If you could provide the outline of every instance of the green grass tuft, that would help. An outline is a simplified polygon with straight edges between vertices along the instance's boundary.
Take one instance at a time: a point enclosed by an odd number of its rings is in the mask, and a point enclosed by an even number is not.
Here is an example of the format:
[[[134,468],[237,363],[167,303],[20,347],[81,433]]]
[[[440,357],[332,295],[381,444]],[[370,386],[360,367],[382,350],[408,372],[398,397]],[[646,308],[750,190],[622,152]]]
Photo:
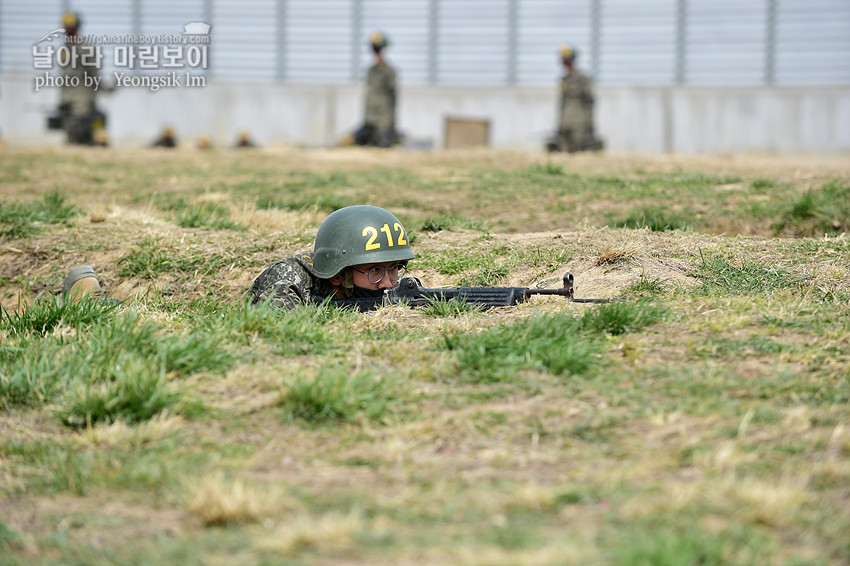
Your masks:
[[[263,305],[251,305],[246,302],[240,307],[232,309],[222,314],[212,325],[216,332],[229,336],[236,341],[249,342],[255,337],[259,337],[272,343],[276,354],[288,356],[318,353],[347,342],[345,326],[338,323],[357,319],[358,313],[350,309],[337,307],[330,304],[324,307],[313,305],[297,305],[290,310],[283,311]]]
[[[46,193],[41,202],[25,203],[20,203],[0,201],[0,237],[10,239],[18,239],[30,236],[42,230],[45,225],[69,225],[71,219],[83,212],[79,209],[65,203],[66,197],[61,191],[55,190]]]
[[[245,226],[231,220],[229,212],[227,208],[211,203],[204,203],[199,205],[193,204],[182,208],[175,213],[175,221],[177,225],[186,228],[207,228],[223,230],[235,230],[240,231],[248,229]]]
[[[79,329],[98,321],[102,321],[112,316],[119,304],[112,301],[104,301],[94,297],[83,297],[76,303],[67,300],[59,295],[39,295],[30,305],[21,305],[17,311],[9,312],[0,305],[0,329],[5,330],[14,335],[30,334],[47,335],[60,325],[64,325],[72,328]]]
[[[341,208],[359,203],[357,200],[332,194],[328,194],[318,195],[314,197],[305,197],[302,195],[293,195],[286,197],[265,194],[257,197],[255,203],[256,209],[279,209],[299,212],[313,210],[325,212],[332,212]]]
[[[9,551],[19,549],[22,545],[23,540],[17,532],[11,529],[4,523],[0,520],[0,550]]]
[[[773,355],[794,349],[763,336],[752,336],[746,339],[721,336],[710,336],[705,338],[704,343],[693,347],[694,356],[706,358],[743,357],[751,355]]]
[[[428,217],[421,223],[420,230],[429,232],[450,231],[459,228],[474,230],[482,232],[487,232],[487,228],[482,220],[473,220],[465,217],[442,214],[441,215]]]
[[[166,273],[170,273],[195,277],[208,274],[223,266],[231,263],[233,259],[214,253],[207,253],[192,250],[188,253],[177,253],[173,250],[165,249],[161,241],[151,238],[147,238],[138,243],[134,248],[118,260],[118,274],[123,277],[139,277],[144,279],[153,280]]]
[[[439,318],[458,317],[469,313],[480,312],[481,306],[456,297],[446,301],[436,298],[428,297],[428,304],[421,308],[421,312],[426,315]]]
[[[223,374],[233,361],[233,352],[221,343],[220,336],[214,332],[195,330],[185,334],[164,333],[158,324],[141,320],[132,312],[121,316],[109,317],[71,335],[42,338],[37,349],[29,346],[35,338],[23,336],[12,344],[0,347],[0,401],[15,404],[43,404],[62,398],[58,412],[66,424],[83,427],[87,422],[121,419],[133,422],[148,418],[170,406],[176,411],[182,396],[171,393],[164,380],[177,378],[203,371]]]
[[[381,423],[390,406],[395,402],[397,397],[395,384],[385,377],[377,377],[363,371],[354,372],[350,367],[342,365],[323,366],[315,376],[299,375],[286,383],[282,401],[282,406],[287,416],[317,424],[339,422],[356,422],[363,419]]]
[[[811,236],[825,234],[837,234],[850,231],[850,184],[844,184],[838,181],[833,181],[823,185],[817,189],[810,189],[795,199],[785,211],[780,221],[773,225],[777,233],[790,230],[794,235]]]
[[[416,259],[417,265],[422,268],[435,268],[439,274],[455,275],[460,274],[467,270],[475,268],[486,262],[482,255],[472,252],[465,252],[461,250],[454,250],[450,251],[437,251],[430,254],[426,257]]]
[[[600,305],[578,318],[562,315],[536,315],[524,321],[487,330],[477,334],[443,334],[443,348],[454,353],[459,374],[464,380],[477,383],[511,381],[519,370],[544,370],[556,375],[581,375],[589,372],[596,360],[601,347],[597,337],[601,333],[617,335],[642,329],[663,319],[667,312],[665,308],[646,301],[634,302],[616,302]]]
[[[176,413],[185,413],[185,407],[180,406],[184,395],[167,382],[165,375],[165,369],[138,357],[130,356],[120,356],[120,371],[113,380],[84,383],[77,382],[60,402],[56,414],[65,425],[76,428],[87,427],[100,422],[110,423],[119,420],[131,424],[147,420],[167,409],[172,409]]]
[[[501,264],[489,264],[479,269],[474,273],[467,275],[461,279],[461,285],[466,286],[497,286],[509,273],[509,269],[507,265]]]
[[[733,264],[731,259],[717,254],[705,254],[700,249],[700,262],[697,266],[696,276],[702,280],[702,286],[695,289],[696,293],[719,294],[748,295],[766,294],[783,289],[797,289],[804,278],[794,277],[784,270],[769,266],[763,266],[751,261],[744,260],[738,265]]]
[[[167,194],[156,194],[153,201],[161,210],[173,213],[173,220],[179,226],[186,228],[203,228],[243,231],[248,228],[230,219],[230,211],[226,206],[213,202],[193,203],[182,197],[177,197]]]
[[[753,191],[761,193],[766,191],[766,189],[772,189],[778,187],[779,183],[773,179],[762,177],[760,177],[753,180],[750,185]]]
[[[201,371],[210,371],[214,373],[223,373],[233,361],[233,354],[221,341],[217,333],[203,329],[197,329],[185,334],[163,332],[159,324],[139,319],[133,312],[106,324],[95,326],[83,343],[91,358],[91,362],[100,365],[96,374],[103,378],[117,379],[121,371],[111,369],[120,367],[119,356],[131,353],[149,362],[156,368],[161,367],[172,376],[179,377]]]
[[[563,164],[548,161],[543,164],[535,164],[527,168],[526,170],[529,174],[546,175],[566,175],[566,170]]]
[[[688,214],[671,211],[665,208],[657,207],[644,207],[632,211],[626,218],[609,223],[608,225],[614,227],[622,227],[636,229],[648,228],[655,232],[675,230],[688,230],[692,229],[693,223]]]
[[[713,566],[721,566],[727,564],[723,545],[719,538],[704,533],[675,533],[668,531],[643,532],[640,536],[628,537],[622,542],[622,546],[616,551],[613,564],[617,566],[684,566],[688,565]]]
[[[11,345],[5,344],[0,346],[0,350],[3,354],[0,366],[0,402],[5,405],[42,404],[49,401],[66,387],[75,376],[76,367],[66,362],[65,356],[68,349],[54,339],[37,341],[31,340],[14,341]]]
[[[663,294],[665,291],[665,283],[661,279],[648,277],[645,273],[641,273],[639,281],[633,284],[626,290],[625,294],[629,296],[655,296]]]
[[[637,331],[654,324],[664,319],[668,309],[653,302],[642,300],[644,301],[614,301],[609,303],[601,304],[596,308],[585,311],[580,320],[581,328],[587,331],[600,334],[620,335]]]
[[[596,359],[598,347],[583,334],[576,319],[562,315],[538,315],[524,321],[487,330],[477,334],[443,334],[443,347],[454,353],[457,364],[458,374],[463,380],[477,383],[511,381],[519,370],[545,370],[557,375],[571,374],[580,375],[588,372]]]

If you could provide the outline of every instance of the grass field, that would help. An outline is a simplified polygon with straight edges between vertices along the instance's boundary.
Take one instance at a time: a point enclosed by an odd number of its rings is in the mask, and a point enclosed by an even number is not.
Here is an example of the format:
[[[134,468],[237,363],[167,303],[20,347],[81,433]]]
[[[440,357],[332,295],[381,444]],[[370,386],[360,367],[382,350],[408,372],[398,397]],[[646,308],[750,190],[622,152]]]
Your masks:
[[[0,155],[0,565],[690,565],[840,565],[850,563],[850,162],[842,158],[571,155],[470,151],[460,153],[272,148],[257,150],[5,150]],[[384,206],[404,221],[417,257],[408,270],[429,286],[502,285],[557,287],[567,270],[576,277],[576,297],[628,296],[630,301],[593,306],[545,296],[512,308],[478,312],[462,308],[385,308],[371,314],[307,307],[284,313],[246,306],[242,297],[255,276],[276,259],[310,249],[317,226],[335,208],[362,203]],[[70,305],[55,296],[69,267],[91,264],[118,305],[93,299]]]

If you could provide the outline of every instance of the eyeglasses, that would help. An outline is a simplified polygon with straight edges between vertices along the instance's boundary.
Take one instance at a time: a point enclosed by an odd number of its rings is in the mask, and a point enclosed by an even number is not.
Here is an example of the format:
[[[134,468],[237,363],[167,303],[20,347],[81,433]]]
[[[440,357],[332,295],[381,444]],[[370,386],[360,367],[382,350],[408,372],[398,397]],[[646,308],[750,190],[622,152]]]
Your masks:
[[[366,275],[370,283],[377,284],[381,282],[386,274],[388,273],[391,281],[396,282],[404,272],[406,267],[404,264],[396,264],[389,267],[379,266],[375,266],[365,271],[356,268],[352,268],[361,273]]]

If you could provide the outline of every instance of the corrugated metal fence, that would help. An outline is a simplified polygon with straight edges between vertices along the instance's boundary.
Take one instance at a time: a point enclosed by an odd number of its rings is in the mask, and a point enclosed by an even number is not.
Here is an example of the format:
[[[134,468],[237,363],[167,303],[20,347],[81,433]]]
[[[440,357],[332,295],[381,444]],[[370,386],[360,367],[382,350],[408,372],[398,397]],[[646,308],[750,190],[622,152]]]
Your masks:
[[[556,55],[557,46],[568,42],[580,50],[579,65],[601,84],[634,85],[850,85],[850,0],[182,0],[0,0],[0,75],[33,73],[31,44],[56,27],[64,10],[78,11],[84,18],[83,34],[179,34],[186,22],[203,21],[212,24],[209,75],[217,81],[283,81],[295,83],[342,83],[360,80],[372,57],[365,40],[369,32],[382,29],[392,40],[388,55],[405,84],[476,85],[549,85],[561,72]]]

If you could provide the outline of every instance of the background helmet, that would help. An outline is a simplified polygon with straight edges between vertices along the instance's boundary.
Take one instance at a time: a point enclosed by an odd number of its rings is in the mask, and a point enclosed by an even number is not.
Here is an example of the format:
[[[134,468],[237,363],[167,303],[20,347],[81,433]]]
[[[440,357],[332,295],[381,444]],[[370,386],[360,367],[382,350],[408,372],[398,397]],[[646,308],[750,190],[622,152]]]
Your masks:
[[[62,24],[64,28],[69,29],[79,29],[82,24],[81,18],[79,14],[74,12],[65,12],[62,17]]]
[[[408,234],[398,219],[390,212],[382,208],[366,205],[356,205],[340,209],[330,214],[321,225],[316,235],[313,258],[313,272],[315,276],[325,279],[334,277],[348,267],[363,264],[410,260],[415,257],[409,246]]]
[[[375,31],[370,34],[369,38],[371,46],[375,48],[381,49],[386,47],[389,45],[389,41],[386,35],[379,31]]]
[[[575,60],[578,54],[577,50],[569,45],[562,45],[559,49],[559,53],[562,59],[567,60]]]

